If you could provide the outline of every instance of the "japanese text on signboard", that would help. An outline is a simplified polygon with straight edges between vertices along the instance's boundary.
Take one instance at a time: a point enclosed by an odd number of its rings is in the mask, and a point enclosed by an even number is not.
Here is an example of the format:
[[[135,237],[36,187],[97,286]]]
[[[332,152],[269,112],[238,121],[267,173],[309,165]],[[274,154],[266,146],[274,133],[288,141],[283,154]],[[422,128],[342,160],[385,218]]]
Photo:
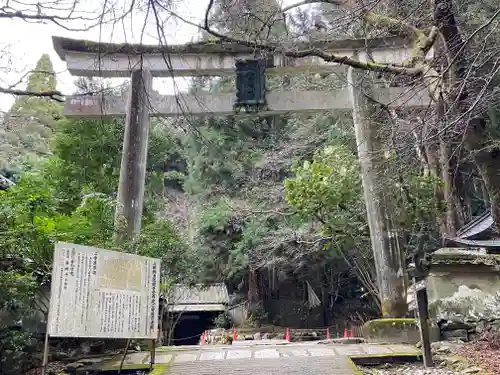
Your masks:
[[[51,292],[51,299],[49,315],[49,335],[59,337],[141,338],[156,338],[157,333],[159,304],[158,300],[160,261],[156,259],[68,243],[57,243],[55,248]]]

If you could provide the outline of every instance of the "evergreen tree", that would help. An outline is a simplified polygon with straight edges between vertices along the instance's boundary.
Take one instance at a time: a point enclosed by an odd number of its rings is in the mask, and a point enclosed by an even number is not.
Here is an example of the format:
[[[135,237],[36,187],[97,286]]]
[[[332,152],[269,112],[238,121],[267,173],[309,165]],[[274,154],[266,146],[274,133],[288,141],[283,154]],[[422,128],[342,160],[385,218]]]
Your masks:
[[[40,156],[50,154],[49,144],[51,140],[56,121],[62,116],[62,105],[46,97],[21,96],[17,98],[9,111],[3,119],[0,129],[0,168],[18,169],[27,159],[35,159]],[[56,91],[57,82],[53,66],[48,54],[44,54],[38,61],[35,68],[28,76],[26,90],[33,92],[47,92]]]
[[[41,124],[51,126],[53,125],[55,120],[61,117],[61,112],[62,108],[60,104],[53,102],[49,97],[36,97],[24,96],[16,99],[10,111],[10,116],[23,117],[35,117]],[[56,91],[57,85],[55,74],[49,55],[45,54],[38,60],[36,67],[28,76],[27,90],[35,93]]]
[[[280,6],[277,1],[249,0],[236,1],[220,0],[215,3],[213,15],[211,17],[211,23],[215,25],[217,29],[224,33],[232,36],[236,38],[242,38],[246,40],[276,40],[286,32],[286,26],[280,12]]]
[[[55,74],[52,63],[48,54],[44,54],[38,61],[35,70],[30,74],[28,78],[27,91],[31,91],[40,93],[43,92],[56,91],[56,83]]]

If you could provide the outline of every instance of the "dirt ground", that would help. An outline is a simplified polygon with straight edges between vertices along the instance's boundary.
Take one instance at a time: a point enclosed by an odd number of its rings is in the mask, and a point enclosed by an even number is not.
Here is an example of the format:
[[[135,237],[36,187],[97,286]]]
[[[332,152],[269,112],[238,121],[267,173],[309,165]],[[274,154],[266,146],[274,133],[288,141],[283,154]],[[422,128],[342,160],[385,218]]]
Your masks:
[[[471,362],[489,372],[493,375],[500,375],[500,333],[485,333],[477,340],[473,342],[464,344],[458,347],[455,352],[460,355],[466,358]]]
[[[422,364],[385,365],[374,368],[361,368],[364,375],[462,375],[477,374],[483,375],[487,374],[496,375],[500,375],[500,334],[496,334],[484,333],[478,340],[468,343],[458,342],[454,343],[442,342],[433,344],[433,356],[435,367],[426,369]]]

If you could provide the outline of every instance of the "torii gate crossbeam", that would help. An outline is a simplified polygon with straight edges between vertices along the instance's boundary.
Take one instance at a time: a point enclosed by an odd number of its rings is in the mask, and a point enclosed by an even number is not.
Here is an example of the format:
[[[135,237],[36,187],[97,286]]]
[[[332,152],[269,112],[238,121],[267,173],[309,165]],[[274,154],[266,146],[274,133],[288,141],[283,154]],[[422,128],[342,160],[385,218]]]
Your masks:
[[[309,57],[298,59],[286,58],[281,51],[285,47],[276,45],[276,52],[257,52],[252,48],[236,44],[220,43],[194,43],[182,45],[156,46],[102,43],[58,37],[53,37],[53,45],[60,58],[66,62],[69,73],[78,76],[127,77],[140,66],[149,69],[153,77],[190,76],[215,76],[234,75],[234,60],[239,59],[265,57],[268,61],[266,74],[329,73],[345,71],[345,67],[334,63],[328,63],[317,57]],[[408,40],[397,36],[386,38],[319,41],[299,43],[294,42],[290,47],[298,50],[317,48],[339,56],[353,57],[355,54],[360,61],[368,61],[367,47],[375,61],[382,63],[402,63],[412,57],[412,49]]]
[[[222,94],[216,95],[202,94],[198,95],[190,94],[182,94],[178,96],[162,95],[153,92],[148,99],[148,104],[151,116],[162,117],[189,116],[234,115],[233,104],[235,100],[235,94]],[[259,112],[260,115],[275,115],[291,113],[307,113],[332,110],[348,110],[354,108],[347,88],[339,91],[300,91],[270,92],[266,95],[267,109]],[[64,115],[72,117],[120,117],[126,115],[127,96],[113,96],[105,97],[97,95],[95,96],[78,96],[68,97],[65,104]],[[380,88],[375,94],[374,99],[392,108],[407,107],[419,108],[427,106],[430,101],[426,90],[418,91],[400,87],[392,87],[390,88]]]
[[[326,73],[345,72],[345,67],[325,62],[315,57],[289,60],[281,51],[286,47],[277,46],[274,52],[257,53],[251,48],[235,44],[199,43],[166,47],[101,43],[57,37],[53,37],[53,46],[72,74],[80,76],[119,77],[133,77],[128,99],[116,96],[103,100],[98,97],[69,97],[65,109],[66,116],[126,116],[126,126],[121,167],[119,192],[131,191],[126,194],[118,194],[117,214],[121,209],[128,223],[126,232],[119,237],[132,238],[140,232],[144,190],[149,117],[153,115],[176,116],[191,112],[196,115],[232,113],[233,95],[183,96],[180,100],[185,108],[179,108],[177,98],[170,96],[161,96],[151,91],[151,77],[188,76],[222,76],[235,74],[234,65],[236,59],[262,57],[268,60],[267,74]],[[369,55],[379,62],[402,63],[411,57],[412,51],[409,42],[400,36],[367,40],[316,41],[302,45],[292,45],[295,49],[318,48],[340,56],[355,57],[361,61],[366,61]],[[267,94],[269,113],[304,112],[338,109],[352,109],[352,97],[345,92],[272,92]],[[424,90],[413,90],[406,88],[379,89],[375,94],[384,104],[396,106],[422,107],[430,101]],[[140,134],[141,142],[136,142],[133,134]],[[136,181],[129,186],[127,181]]]

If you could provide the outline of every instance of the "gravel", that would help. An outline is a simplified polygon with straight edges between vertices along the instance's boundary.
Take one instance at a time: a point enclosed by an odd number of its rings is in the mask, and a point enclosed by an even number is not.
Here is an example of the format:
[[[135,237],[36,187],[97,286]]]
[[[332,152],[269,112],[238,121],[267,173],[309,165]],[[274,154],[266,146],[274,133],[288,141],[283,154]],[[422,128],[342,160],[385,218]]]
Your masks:
[[[456,371],[458,370],[447,368],[437,367],[429,369],[424,368],[421,364],[407,364],[403,365],[387,366],[376,368],[361,368],[362,373],[366,375],[456,375],[460,373]]]
[[[500,345],[496,346],[489,340],[483,340],[479,342],[465,344],[460,342],[437,342],[432,344],[433,358],[435,367],[431,368],[425,368],[421,363],[397,365],[392,365],[388,364],[374,368],[365,367],[360,369],[364,375],[471,375],[481,373],[485,370],[489,370],[492,375],[500,375],[500,353],[497,349]]]
[[[47,365],[47,374],[56,374],[60,373],[64,370],[66,366],[63,362],[52,362]],[[25,375],[41,375],[42,371],[42,367],[37,367],[39,368],[34,368],[25,373]]]

